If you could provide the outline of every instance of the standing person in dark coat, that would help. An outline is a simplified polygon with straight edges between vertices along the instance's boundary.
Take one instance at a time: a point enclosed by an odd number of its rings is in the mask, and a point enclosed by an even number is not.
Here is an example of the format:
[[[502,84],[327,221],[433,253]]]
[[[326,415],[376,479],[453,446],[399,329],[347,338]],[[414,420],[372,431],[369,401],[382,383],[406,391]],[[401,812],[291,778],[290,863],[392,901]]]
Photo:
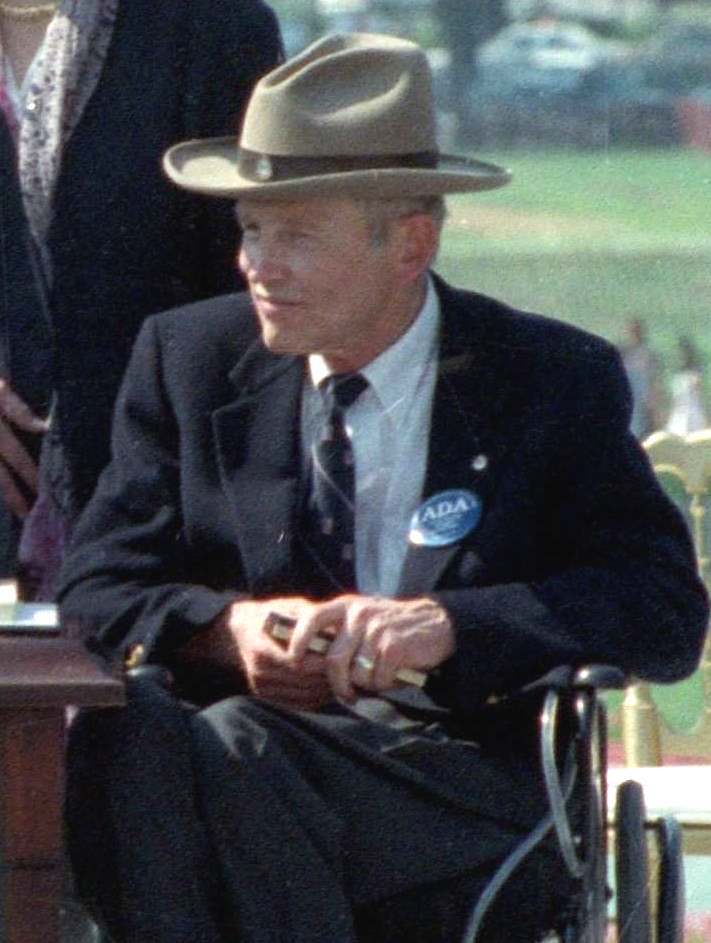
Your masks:
[[[685,526],[660,489],[629,427],[630,397],[618,355],[609,343],[573,328],[449,286],[430,272],[438,243],[443,194],[503,185],[509,174],[493,165],[437,154],[430,73],[420,47],[395,38],[354,34],[326,38],[257,83],[240,138],[185,143],[167,153],[166,170],[184,188],[235,199],[244,236],[240,259],[250,295],[225,296],[149,319],[141,333],[118,401],[111,462],[77,530],[59,596],[64,619],[84,629],[90,648],[113,663],[149,667],[129,681],[126,709],[81,715],[72,730],[69,759],[68,837],[80,891],[120,943],[263,943],[442,942],[459,939],[470,906],[495,867],[541,819],[547,807],[535,749],[535,707],[518,689],[558,663],[610,662],[643,678],[671,681],[692,672],[700,653],[708,609]],[[555,849],[544,841],[506,888],[516,903],[485,924],[485,940],[531,941],[551,926],[569,891]],[[151,665],[174,675],[172,692],[145,675]],[[273,638],[274,628],[292,620],[287,644]]]
[[[179,192],[163,178],[159,162],[166,146],[185,137],[234,133],[254,82],[281,59],[281,40],[273,12],[260,0],[61,0],[47,3],[13,0],[0,10],[0,375],[0,576],[15,573],[19,525],[30,514],[22,547],[25,564],[49,594],[67,528],[88,498],[108,457],[111,410],[133,341],[145,316],[161,309],[238,288],[234,262],[237,232],[229,206]],[[51,408],[51,428],[44,438],[39,502],[36,464]]]

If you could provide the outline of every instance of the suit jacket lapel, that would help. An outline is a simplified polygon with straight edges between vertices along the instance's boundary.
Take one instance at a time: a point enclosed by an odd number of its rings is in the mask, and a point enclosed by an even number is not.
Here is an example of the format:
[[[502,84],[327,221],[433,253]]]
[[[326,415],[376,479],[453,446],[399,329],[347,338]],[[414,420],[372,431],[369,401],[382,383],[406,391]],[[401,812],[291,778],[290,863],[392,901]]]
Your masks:
[[[239,392],[236,399],[213,414],[213,426],[222,481],[234,519],[233,524],[246,571],[249,591],[258,595],[277,589],[283,591],[294,563],[294,537],[299,500],[300,462],[300,395],[304,371],[302,358],[272,356],[258,341],[234,370],[230,378]],[[483,515],[475,532],[465,538],[468,555],[476,557],[477,546],[498,476],[498,470],[512,441],[506,425],[511,420],[512,374],[511,351],[496,343],[496,314],[474,296],[454,291],[436,279],[442,310],[440,357],[434,400],[423,500],[446,489],[473,490],[483,502]],[[399,596],[431,592],[464,542],[460,541],[441,548],[409,545],[398,589]]]
[[[510,443],[505,427],[512,385],[502,381],[502,374],[509,372],[508,353],[492,341],[496,326],[484,304],[477,305],[476,297],[456,292],[436,278],[442,313],[439,367],[434,399],[423,501],[439,492],[451,489],[474,491],[483,503],[483,513],[474,535],[465,535],[469,554],[476,553],[477,540],[497,478],[497,471]],[[449,564],[462,547],[462,540],[445,547],[409,545],[398,589],[400,595],[422,594],[432,590]]]
[[[246,572],[249,591],[256,595],[265,594],[278,585],[283,592],[293,561],[293,540],[296,511],[299,505],[300,453],[299,437],[300,395],[303,377],[303,362],[300,358],[272,356],[257,342],[229,377],[240,390],[237,399],[216,411],[212,418],[221,479],[233,517],[233,525]]]

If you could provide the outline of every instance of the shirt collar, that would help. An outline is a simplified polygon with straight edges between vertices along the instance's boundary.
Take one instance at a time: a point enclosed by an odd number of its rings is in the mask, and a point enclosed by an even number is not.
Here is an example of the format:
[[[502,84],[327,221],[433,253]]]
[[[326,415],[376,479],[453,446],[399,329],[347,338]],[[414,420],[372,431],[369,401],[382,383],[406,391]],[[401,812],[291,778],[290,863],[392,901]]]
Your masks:
[[[428,275],[425,299],[417,315],[405,333],[369,363],[359,371],[367,380],[385,410],[394,407],[403,400],[403,387],[418,384],[421,373],[432,359],[437,339],[440,319],[440,304],[432,279]],[[311,354],[308,359],[310,377],[315,388],[332,373],[320,354]],[[412,364],[421,365],[417,371],[412,370]]]

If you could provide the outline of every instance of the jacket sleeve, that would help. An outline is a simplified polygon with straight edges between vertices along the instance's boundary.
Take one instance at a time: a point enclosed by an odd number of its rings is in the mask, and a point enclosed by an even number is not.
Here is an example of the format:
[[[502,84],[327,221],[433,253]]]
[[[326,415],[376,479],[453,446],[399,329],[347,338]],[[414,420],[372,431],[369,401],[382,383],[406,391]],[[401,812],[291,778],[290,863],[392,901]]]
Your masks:
[[[140,332],[117,402],[112,440],[112,461],[99,481],[98,490],[79,521],[62,572],[57,598],[63,622],[85,637],[104,657],[121,660],[141,645],[142,657],[160,661],[162,655],[186,642],[197,631],[211,622],[238,594],[192,582],[186,559],[181,516],[178,424],[165,390],[163,346],[157,318],[148,318]]]
[[[433,697],[465,712],[492,694],[507,693],[537,678],[558,664],[610,663],[639,678],[660,682],[677,680],[691,673],[698,663],[707,625],[708,609],[685,523],[661,489],[640,446],[629,432],[630,392],[616,354],[610,351],[587,368],[568,371],[573,380],[561,384],[548,400],[549,422],[538,421],[518,447],[523,456],[546,455],[544,470],[536,480],[537,498],[546,510],[540,526],[541,553],[549,562],[529,580],[524,579],[473,588],[444,590],[437,594],[455,623],[458,649],[431,685]]]

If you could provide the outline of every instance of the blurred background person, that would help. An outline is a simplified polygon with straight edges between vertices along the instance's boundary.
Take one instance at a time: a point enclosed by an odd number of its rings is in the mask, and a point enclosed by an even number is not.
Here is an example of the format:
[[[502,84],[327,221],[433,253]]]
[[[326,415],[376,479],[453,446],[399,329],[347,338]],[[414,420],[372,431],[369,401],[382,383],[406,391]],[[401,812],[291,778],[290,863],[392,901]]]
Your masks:
[[[681,435],[708,427],[708,419],[706,407],[703,374],[703,361],[700,352],[690,337],[681,335],[678,339],[678,348],[679,366],[670,379],[671,402],[666,428],[669,432]]]
[[[640,318],[634,317],[629,319],[625,327],[625,337],[619,348],[620,353],[633,396],[633,409],[630,427],[632,431],[639,439],[643,439],[652,432],[662,427],[663,423],[665,398],[663,384],[661,363],[656,353],[650,347],[647,339],[646,326]]]
[[[237,235],[231,207],[180,192],[161,177],[160,156],[172,142],[189,137],[234,133],[254,82],[282,58],[280,31],[270,7],[258,0],[10,0],[0,6],[0,371],[0,576],[11,576],[19,567],[26,594],[48,599],[69,527],[91,492],[108,455],[110,418],[115,394],[135,336],[146,314],[236,288],[234,260]]]

